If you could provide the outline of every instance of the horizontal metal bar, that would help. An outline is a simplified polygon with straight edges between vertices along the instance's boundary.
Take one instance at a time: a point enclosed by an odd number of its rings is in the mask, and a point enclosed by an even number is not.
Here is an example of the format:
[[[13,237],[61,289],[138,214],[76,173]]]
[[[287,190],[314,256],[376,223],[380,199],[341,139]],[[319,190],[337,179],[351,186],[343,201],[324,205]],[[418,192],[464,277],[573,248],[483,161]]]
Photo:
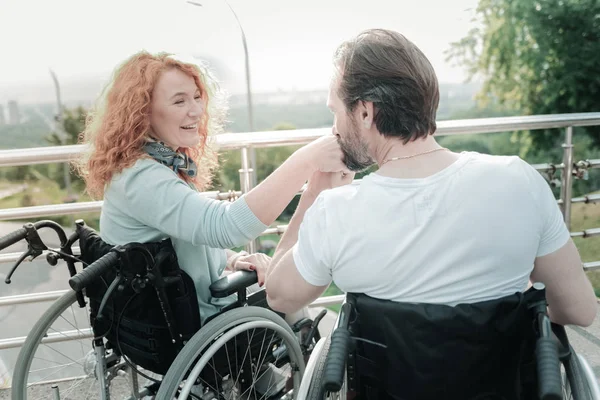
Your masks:
[[[582,160],[575,163],[577,167],[582,167],[591,169],[596,168],[600,168],[600,159],[589,159],[587,160]]]
[[[54,301],[58,299],[70,290],[57,290],[59,291],[44,292],[11,296],[0,297],[0,307],[13,305],[20,304],[40,302],[49,301]]]
[[[45,344],[62,342],[82,339],[93,338],[93,333],[91,328],[83,328],[85,329],[48,333],[41,341],[41,343]],[[0,339],[0,350],[22,347],[27,337],[14,337],[16,338]]]
[[[587,238],[596,236],[600,236],[600,228],[591,228],[593,229],[588,229],[583,231],[575,232],[571,232],[571,237],[576,237]]]
[[[46,216],[69,215],[73,214],[99,212],[102,207],[103,201],[93,201],[89,202],[85,202],[58,204],[54,204],[38,206],[22,207],[18,207],[6,209],[0,209],[0,221],[5,220],[25,219]],[[242,191],[234,191],[224,192],[213,191],[209,192],[200,192],[200,195],[208,198],[220,200],[228,200],[242,195]]]
[[[269,228],[262,233],[261,236],[264,235],[275,234],[282,235],[286,230],[288,225],[280,225],[274,228]]]
[[[574,203],[595,203],[600,202],[600,194],[591,194],[593,195],[588,195],[580,197],[572,198],[571,202]]]
[[[555,170],[560,170],[564,169],[564,165],[563,163],[555,164],[547,163],[543,163],[541,164],[531,164],[531,166],[535,169],[540,172],[545,172]]]
[[[312,303],[308,305],[309,308],[318,307],[337,304],[341,304],[345,298],[345,295],[333,295],[335,296],[331,296],[321,297],[317,299]]]
[[[571,237],[579,237],[586,238],[600,235],[600,227],[583,231],[571,232]],[[0,254],[0,264],[5,263],[11,263],[16,261],[20,257],[21,253],[16,252],[10,253]],[[260,236],[271,235],[275,234],[280,235],[286,232],[288,225],[279,225],[275,227],[266,229]],[[600,202],[600,195],[589,195],[589,202]],[[76,255],[80,255],[80,248],[75,246],[72,251]],[[40,257],[45,257],[48,252],[44,251]],[[576,198],[577,202],[582,202],[577,199],[585,199],[583,198]],[[23,261],[31,261],[29,258]]]
[[[31,218],[35,218],[45,216],[53,216],[74,214],[83,213],[99,212],[103,202],[101,201],[94,201],[90,202],[69,203],[61,204],[54,204],[38,206],[22,207],[18,207],[6,209],[0,209],[0,220],[10,220]]]
[[[441,121],[437,123],[436,136],[506,132],[510,131],[540,129],[600,125],[600,112],[593,113],[578,113],[507,117]],[[229,150],[247,147],[263,147],[305,144],[317,138],[331,133],[331,128],[325,128],[289,130],[290,131],[277,131],[234,133],[222,134],[211,137],[211,141],[219,150]],[[0,150],[0,167],[63,162],[71,161],[86,149],[86,145],[71,145],[67,146],[43,147],[24,149]]]
[[[600,261],[596,261],[594,262],[583,263],[584,270],[589,271],[600,270]]]

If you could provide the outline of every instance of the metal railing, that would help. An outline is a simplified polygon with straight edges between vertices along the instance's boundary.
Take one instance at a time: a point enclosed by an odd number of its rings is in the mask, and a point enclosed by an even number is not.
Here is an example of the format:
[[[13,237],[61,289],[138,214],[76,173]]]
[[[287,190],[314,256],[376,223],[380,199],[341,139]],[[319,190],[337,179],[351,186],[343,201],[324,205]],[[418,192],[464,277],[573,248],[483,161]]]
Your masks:
[[[438,122],[436,136],[474,134],[556,128],[565,128],[565,136],[562,162],[557,164],[548,163],[532,165],[535,169],[550,176],[559,171],[561,175],[561,193],[558,201],[567,225],[570,229],[571,213],[571,204],[576,203],[600,203],[600,195],[594,194],[575,198],[571,198],[573,180],[591,168],[600,168],[600,159],[573,161],[573,127],[600,125],[600,112],[588,113],[564,114],[444,121]],[[240,150],[241,154],[240,183],[241,191],[217,192],[205,192],[201,194],[213,199],[232,200],[251,190],[255,171],[250,166],[248,152],[249,148],[255,148],[305,144],[323,135],[332,133],[330,128],[297,130],[223,134],[211,138],[211,145],[220,150]],[[82,144],[71,146],[49,147],[0,151],[0,167],[65,162],[71,161],[86,148]],[[103,201],[101,201],[14,208],[0,210],[0,221],[5,220],[25,219],[46,216],[77,214],[84,212],[100,212]],[[57,300],[66,290],[58,291],[0,297],[0,307],[12,305]],[[344,295],[319,298],[310,307],[318,307],[341,303]],[[25,338],[0,339],[0,350],[21,346]],[[572,237],[587,238],[600,235],[600,227],[577,232],[570,232]],[[0,263],[13,262],[19,257],[18,253],[0,254]],[[285,225],[267,229],[263,234],[281,234],[287,229]],[[584,263],[585,270],[600,270],[600,261]],[[80,250],[74,247],[75,253]]]

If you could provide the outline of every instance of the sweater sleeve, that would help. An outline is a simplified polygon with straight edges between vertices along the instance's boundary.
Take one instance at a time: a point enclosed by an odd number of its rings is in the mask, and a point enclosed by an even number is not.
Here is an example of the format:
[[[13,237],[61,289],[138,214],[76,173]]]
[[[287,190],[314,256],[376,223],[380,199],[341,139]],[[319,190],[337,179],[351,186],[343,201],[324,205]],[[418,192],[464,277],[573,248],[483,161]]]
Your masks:
[[[113,188],[122,191],[127,212],[137,220],[164,233],[169,236],[190,242],[195,245],[206,245],[216,248],[229,248],[243,245],[255,238],[267,228],[254,214],[248,206],[243,196],[233,203],[220,201],[207,198],[191,188],[170,169],[152,160],[141,159],[132,167],[126,170],[116,179],[111,182],[119,187]]]

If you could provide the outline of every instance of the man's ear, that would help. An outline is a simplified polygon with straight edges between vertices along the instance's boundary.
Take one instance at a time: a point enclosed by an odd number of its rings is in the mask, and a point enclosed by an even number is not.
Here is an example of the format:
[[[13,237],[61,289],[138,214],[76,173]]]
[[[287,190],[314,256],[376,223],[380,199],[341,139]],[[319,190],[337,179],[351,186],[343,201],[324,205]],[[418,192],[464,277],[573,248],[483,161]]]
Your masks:
[[[360,101],[357,107],[359,121],[365,129],[370,129],[372,126],[374,118],[374,111],[373,102],[364,101]]]

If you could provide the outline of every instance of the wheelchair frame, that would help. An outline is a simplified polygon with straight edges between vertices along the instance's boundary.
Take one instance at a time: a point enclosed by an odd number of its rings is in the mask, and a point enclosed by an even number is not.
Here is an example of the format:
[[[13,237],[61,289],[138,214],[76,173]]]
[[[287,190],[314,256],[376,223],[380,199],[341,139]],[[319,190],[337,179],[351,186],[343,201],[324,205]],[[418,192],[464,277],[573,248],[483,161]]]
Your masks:
[[[186,343],[181,343],[181,349],[173,365],[178,366],[175,372],[168,371],[166,376],[170,379],[169,389],[172,393],[168,395],[155,392],[166,386],[154,384],[140,390],[137,374],[141,372],[122,355],[106,349],[103,337],[94,338],[93,330],[84,332],[77,329],[77,334],[93,338],[93,350],[87,353],[95,363],[92,372],[99,386],[99,399],[110,400],[110,386],[113,379],[131,372],[131,400],[157,394],[157,398],[171,398],[175,395],[185,398],[202,398],[189,392],[191,388],[198,381],[203,365],[197,366],[190,372],[191,365],[203,350],[214,355],[218,349],[211,347],[223,345],[230,338],[249,329],[270,329],[282,337],[283,345],[279,355],[290,363],[293,380],[293,390],[283,394],[283,398],[294,398],[304,370],[304,356],[312,351],[313,346],[308,337],[301,338],[300,329],[310,326],[310,333],[318,340],[318,324],[324,313],[320,314],[315,320],[302,321],[292,329],[284,320],[273,311],[257,307],[247,307],[246,288],[257,282],[256,272],[241,271],[228,275],[210,286],[212,297],[226,297],[237,292],[238,299],[209,321]],[[22,228],[0,239],[0,250],[24,239],[28,241],[28,249],[11,270],[5,281],[9,284],[13,274],[21,262],[27,257],[34,258],[49,250],[46,259],[50,265],[56,265],[59,259],[65,260],[71,277],[69,283],[73,291],[65,294],[50,307],[37,322],[28,335],[18,357],[13,376],[12,400],[23,400],[27,398],[29,372],[34,355],[40,345],[54,340],[54,336],[48,332],[54,322],[77,301],[79,308],[87,307],[84,295],[86,285],[92,284],[106,271],[114,266],[119,259],[119,253],[128,247],[142,246],[137,244],[116,247],[78,273],[74,263],[81,260],[72,255],[71,246],[80,238],[77,231],[68,238],[61,226],[51,221],[41,221],[34,224],[28,223]],[[173,318],[168,300],[164,291],[165,281],[154,264],[150,272],[154,274],[157,294],[174,343],[180,338],[173,328]],[[42,228],[52,228],[60,238],[60,250],[55,250],[47,248],[36,231]],[[188,378],[188,383],[182,388],[173,388],[173,382]],[[59,385],[52,385],[51,389],[54,399],[60,399]],[[112,290],[108,289],[100,307],[101,310]],[[119,283],[116,278],[110,288],[116,287]],[[81,219],[75,223],[80,226],[85,225]],[[188,364],[182,368],[181,357]],[[83,364],[93,361],[86,359]],[[265,354],[263,361],[268,360]],[[190,354],[194,355],[190,361]]]
[[[570,391],[574,400],[600,400],[600,388],[596,377],[584,357],[576,353],[570,344],[564,327],[551,322],[547,313],[547,305],[545,295],[545,285],[536,282],[533,287],[535,301],[527,305],[532,314],[534,323],[537,328],[536,349],[535,353],[538,379],[538,395],[540,400],[561,400],[564,389]],[[352,304],[345,301],[342,305],[334,329],[329,337],[320,339],[307,363],[306,372],[298,392],[298,400],[334,399],[345,400],[347,391],[354,389],[348,382],[354,380],[354,376],[357,372],[352,364],[353,356],[353,338],[348,328],[354,317],[354,309]],[[561,374],[561,363],[565,372]]]

